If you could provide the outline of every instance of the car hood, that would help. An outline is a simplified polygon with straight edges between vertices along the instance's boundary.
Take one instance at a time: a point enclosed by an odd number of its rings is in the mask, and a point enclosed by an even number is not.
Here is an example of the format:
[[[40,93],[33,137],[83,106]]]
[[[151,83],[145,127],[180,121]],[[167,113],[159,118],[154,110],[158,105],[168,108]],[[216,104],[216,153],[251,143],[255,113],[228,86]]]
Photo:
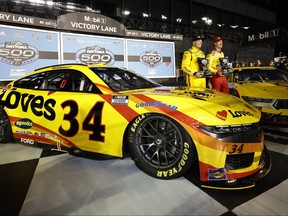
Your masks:
[[[258,122],[261,115],[260,111],[247,103],[231,95],[202,88],[174,87],[166,87],[164,86],[151,89],[139,90],[131,92],[124,92],[141,100],[136,105],[136,107],[148,107],[173,109],[184,113],[188,116],[192,116],[200,122],[211,125],[217,125],[242,124]]]
[[[124,93],[135,94],[152,95],[165,96],[170,96],[181,98],[185,100],[188,98],[191,99],[204,101],[213,103],[221,105],[226,105],[229,101],[230,105],[228,106],[233,106],[237,104],[242,102],[237,98],[230,96],[232,95],[222,93],[215,91],[209,89],[203,88],[180,86],[160,86],[162,87],[158,87],[149,89],[140,89],[131,91],[127,91]]]
[[[266,98],[287,98],[288,82],[245,82],[242,83],[236,83],[236,87],[240,95],[243,96],[263,97]]]

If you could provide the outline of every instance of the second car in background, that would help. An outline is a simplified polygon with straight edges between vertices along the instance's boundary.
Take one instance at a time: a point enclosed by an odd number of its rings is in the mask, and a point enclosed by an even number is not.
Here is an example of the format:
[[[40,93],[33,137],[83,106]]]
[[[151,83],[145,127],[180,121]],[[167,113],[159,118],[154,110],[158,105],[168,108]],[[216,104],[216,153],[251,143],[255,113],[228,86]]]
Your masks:
[[[279,69],[272,67],[242,67],[238,68],[233,68],[233,72],[229,74],[229,77],[228,77],[230,89],[232,94],[242,99],[247,102],[256,107],[261,111],[262,115],[261,119],[261,123],[266,126],[272,126],[275,128],[280,128],[284,130],[288,129],[288,73]]]

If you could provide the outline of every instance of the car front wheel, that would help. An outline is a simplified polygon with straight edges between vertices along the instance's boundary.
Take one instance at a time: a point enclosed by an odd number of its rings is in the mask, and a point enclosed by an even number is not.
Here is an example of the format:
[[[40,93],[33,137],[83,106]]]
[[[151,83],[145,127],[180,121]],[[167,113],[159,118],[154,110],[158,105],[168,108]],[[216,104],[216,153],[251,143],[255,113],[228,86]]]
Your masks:
[[[181,176],[190,168],[197,157],[196,149],[192,140],[189,135],[179,123],[172,119],[166,116],[157,114],[147,114],[136,118],[132,124],[128,134],[129,142],[129,152],[131,157],[135,162],[136,165],[144,172],[153,177],[163,179],[173,179]]]

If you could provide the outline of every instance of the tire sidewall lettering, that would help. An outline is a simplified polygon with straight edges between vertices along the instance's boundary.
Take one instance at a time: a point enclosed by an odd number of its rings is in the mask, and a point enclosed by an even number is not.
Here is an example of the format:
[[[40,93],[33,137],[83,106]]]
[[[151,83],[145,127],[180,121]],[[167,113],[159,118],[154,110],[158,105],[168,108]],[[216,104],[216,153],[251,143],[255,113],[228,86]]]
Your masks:
[[[177,165],[178,166],[172,167],[172,168],[165,171],[161,170],[158,170],[157,172],[157,176],[161,178],[170,177],[180,172],[186,164],[187,161],[189,157],[188,155],[190,151],[189,150],[189,144],[186,142],[184,142],[184,146],[183,153],[181,156],[181,158]]]

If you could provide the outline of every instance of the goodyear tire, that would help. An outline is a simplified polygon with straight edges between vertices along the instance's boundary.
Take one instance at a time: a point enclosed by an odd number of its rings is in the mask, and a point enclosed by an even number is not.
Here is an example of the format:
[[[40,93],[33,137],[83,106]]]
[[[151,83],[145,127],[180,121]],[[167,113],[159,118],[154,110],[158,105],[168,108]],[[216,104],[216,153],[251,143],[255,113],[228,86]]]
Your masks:
[[[12,142],[13,140],[11,125],[8,117],[6,113],[2,107],[0,105],[0,143],[3,143]]]
[[[153,177],[161,179],[174,179],[181,176],[190,168],[197,157],[196,150],[191,138],[181,125],[172,119],[165,116],[156,114],[152,115],[147,115],[138,116],[131,125],[129,129],[128,138],[129,153],[131,157],[135,162],[136,166],[144,172]]]

